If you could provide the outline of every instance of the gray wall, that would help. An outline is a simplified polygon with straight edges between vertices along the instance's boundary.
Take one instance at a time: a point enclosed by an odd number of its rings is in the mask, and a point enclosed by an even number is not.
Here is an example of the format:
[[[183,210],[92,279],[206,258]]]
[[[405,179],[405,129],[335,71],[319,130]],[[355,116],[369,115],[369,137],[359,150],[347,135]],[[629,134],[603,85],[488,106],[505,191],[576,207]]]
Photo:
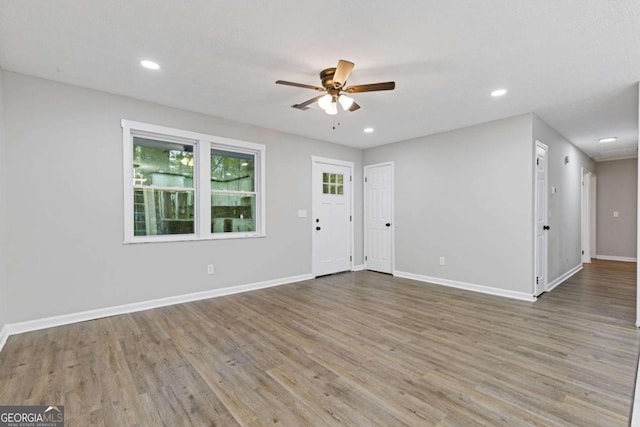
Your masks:
[[[355,264],[362,264],[362,151],[250,126],[109,94],[13,73],[4,72],[5,133],[6,171],[7,238],[3,243],[6,251],[8,290],[8,322],[17,322],[176,295],[311,273],[311,218],[297,218],[297,209],[311,210],[311,155],[355,161]],[[122,134],[120,123],[122,118],[261,143],[267,146],[267,238],[123,245],[123,195]],[[206,266],[209,262],[215,264],[216,274],[208,276]]]
[[[548,233],[548,283],[581,264],[581,166],[592,172],[596,172],[596,166],[592,159],[585,154],[538,117],[533,114],[533,131],[534,149],[536,140],[548,145],[548,180],[549,190],[552,186],[558,189],[557,194],[549,194],[549,224],[551,228]],[[564,158],[569,155],[569,163],[565,165]]]
[[[389,161],[395,162],[396,270],[421,275],[533,294],[533,237],[532,233],[533,209],[532,115],[527,114],[506,119],[366,150],[365,165]],[[438,266],[439,256],[446,257],[446,266]]]
[[[608,161],[598,163],[597,172],[597,194],[596,198],[597,210],[597,255],[636,258],[637,210],[637,177],[638,163],[637,159],[625,159],[627,160]],[[613,217],[613,211],[618,211],[619,217]]]
[[[0,68],[0,332],[7,322],[7,303],[6,301],[7,297],[5,273],[5,258],[4,254],[5,228],[4,214],[5,204],[4,194],[5,194],[4,153],[4,119],[3,96],[3,79],[4,73]]]

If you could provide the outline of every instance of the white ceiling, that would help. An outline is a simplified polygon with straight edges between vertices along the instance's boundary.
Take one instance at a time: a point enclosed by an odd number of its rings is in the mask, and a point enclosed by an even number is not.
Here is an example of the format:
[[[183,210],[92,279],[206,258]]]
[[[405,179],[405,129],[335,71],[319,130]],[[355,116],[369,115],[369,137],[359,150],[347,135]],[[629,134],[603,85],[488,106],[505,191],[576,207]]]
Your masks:
[[[100,0],[0,0],[0,68],[101,90],[336,143],[363,148],[398,141],[533,111],[594,158],[624,157],[636,153],[638,137],[638,81],[640,77],[640,1],[636,0],[403,0],[323,0],[222,1],[218,0],[146,0],[124,1]],[[354,94],[361,110],[329,116],[319,110],[300,111],[289,107],[317,95],[314,91],[273,84],[278,79],[318,85],[320,69],[334,66],[339,58],[356,62],[349,85],[396,80],[396,91]],[[140,68],[139,61],[145,57],[159,62],[162,68],[155,72]],[[503,98],[491,98],[488,93],[497,88],[510,90]],[[618,136],[618,142],[604,144],[596,141],[605,136]],[[372,135],[361,132],[367,125],[376,128]]]

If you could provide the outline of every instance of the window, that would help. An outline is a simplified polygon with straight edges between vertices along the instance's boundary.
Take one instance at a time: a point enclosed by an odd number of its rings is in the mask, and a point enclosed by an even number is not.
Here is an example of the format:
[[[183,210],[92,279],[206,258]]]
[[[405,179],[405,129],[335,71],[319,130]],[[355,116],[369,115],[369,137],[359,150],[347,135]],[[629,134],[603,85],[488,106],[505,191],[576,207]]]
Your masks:
[[[194,212],[195,198],[193,144],[179,144],[167,142],[160,140],[133,136],[133,204],[134,236],[152,236],[174,234],[186,234],[193,235],[195,230],[195,217]]]
[[[344,178],[343,174],[327,173],[323,173],[323,194],[328,194],[343,195],[343,188],[344,183],[343,180]]]
[[[249,232],[255,230],[255,203],[256,199],[255,184],[255,155],[251,153],[232,152],[213,148],[211,152],[211,198],[212,214],[211,233],[230,232]]]
[[[263,145],[123,120],[124,172],[125,243],[252,237],[260,237],[265,235],[264,196],[264,171],[265,149]]]

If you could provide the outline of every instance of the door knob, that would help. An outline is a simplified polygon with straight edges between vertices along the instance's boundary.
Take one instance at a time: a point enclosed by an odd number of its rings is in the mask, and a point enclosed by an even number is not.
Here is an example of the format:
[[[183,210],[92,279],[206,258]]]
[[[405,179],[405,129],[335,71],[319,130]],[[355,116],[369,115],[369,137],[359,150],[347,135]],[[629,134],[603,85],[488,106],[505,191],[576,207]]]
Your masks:
[[[387,226],[385,227],[389,227],[392,225],[389,223],[384,224]]]
[[[546,225],[544,225],[543,228],[543,230],[549,230],[550,228],[550,226]]]
[[[317,226],[316,229],[318,231],[322,230],[321,229],[321,227]]]

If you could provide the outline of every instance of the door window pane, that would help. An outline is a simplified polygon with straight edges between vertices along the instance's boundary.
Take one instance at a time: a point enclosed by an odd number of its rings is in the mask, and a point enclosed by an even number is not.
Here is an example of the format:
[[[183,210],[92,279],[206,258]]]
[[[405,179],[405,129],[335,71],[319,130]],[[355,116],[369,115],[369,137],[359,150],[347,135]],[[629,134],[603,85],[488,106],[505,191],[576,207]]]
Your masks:
[[[343,195],[344,176],[341,174],[323,173],[323,194]]]

